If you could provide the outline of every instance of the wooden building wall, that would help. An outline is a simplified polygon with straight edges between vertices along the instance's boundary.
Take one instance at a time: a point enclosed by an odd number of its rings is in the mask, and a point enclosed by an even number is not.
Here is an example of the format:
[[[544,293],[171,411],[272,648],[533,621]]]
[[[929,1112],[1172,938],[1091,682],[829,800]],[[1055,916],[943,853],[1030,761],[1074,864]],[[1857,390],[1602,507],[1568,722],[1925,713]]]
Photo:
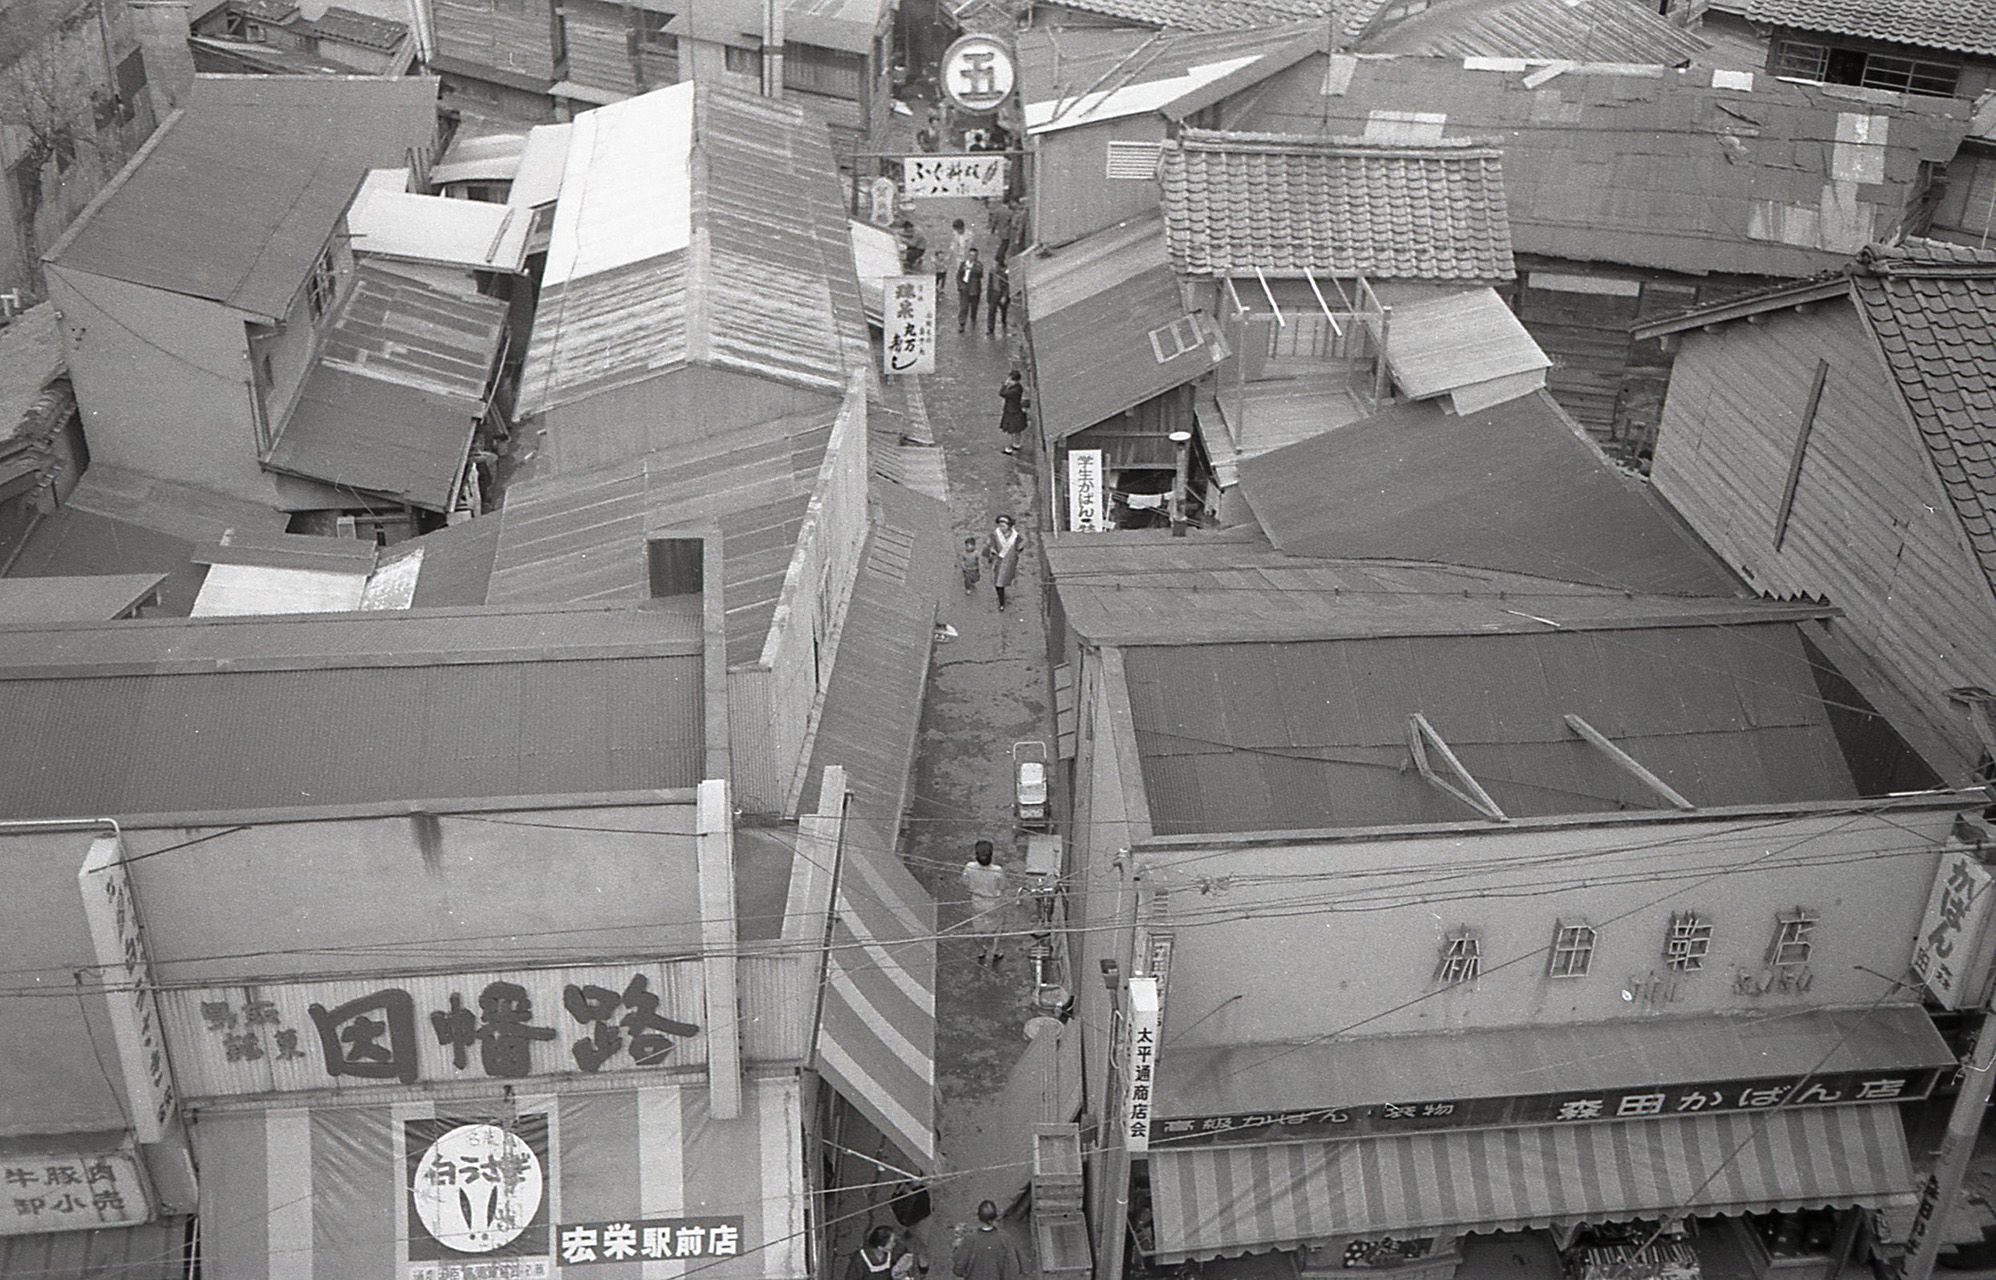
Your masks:
[[[491,0],[432,0],[432,12],[437,55],[520,75],[553,80],[557,75],[553,45],[553,0],[509,0],[505,7],[496,7]]]
[[[1758,589],[1772,596],[1821,596],[1844,611],[1853,635],[1906,696],[1972,760],[1976,753],[1968,723],[1945,699],[1946,689],[1972,683],[1996,688],[1996,602],[1879,357],[1850,304],[1840,301],[1810,314],[1774,313],[1757,324],[1733,323],[1716,333],[1686,333],[1676,357],[1656,455],[1652,481],[1711,547]],[[1782,544],[1773,546],[1778,510],[1819,361],[1829,364]]]
[[[1164,119],[1155,115],[1138,115],[1044,133],[1032,140],[1037,157],[1033,179],[1039,193],[1034,200],[1035,237],[1042,245],[1057,247],[1130,218],[1159,208],[1159,189],[1155,177],[1106,178],[1111,141],[1161,145],[1165,135]]]

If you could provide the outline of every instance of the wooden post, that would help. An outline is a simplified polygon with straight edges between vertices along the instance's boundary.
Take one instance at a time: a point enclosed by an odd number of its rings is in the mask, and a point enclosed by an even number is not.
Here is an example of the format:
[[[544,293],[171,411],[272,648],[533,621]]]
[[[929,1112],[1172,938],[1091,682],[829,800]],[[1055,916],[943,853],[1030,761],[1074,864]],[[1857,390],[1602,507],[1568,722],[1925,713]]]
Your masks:
[[[1992,1093],[1992,1068],[1996,1068],[1996,1020],[1986,1006],[1937,1157],[1934,1172],[1924,1183],[1918,1210],[1907,1240],[1907,1254],[1901,1280],[1931,1280],[1939,1250],[1945,1241],[1947,1217],[1961,1195],[1967,1170],[1981,1122]]]

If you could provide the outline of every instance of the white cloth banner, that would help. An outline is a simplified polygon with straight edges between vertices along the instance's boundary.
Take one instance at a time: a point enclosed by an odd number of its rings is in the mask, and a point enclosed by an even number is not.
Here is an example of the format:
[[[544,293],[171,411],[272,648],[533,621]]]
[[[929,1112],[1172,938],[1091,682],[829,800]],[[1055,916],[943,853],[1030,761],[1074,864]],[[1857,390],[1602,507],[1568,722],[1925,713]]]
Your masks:
[[[1107,530],[1107,494],[1103,481],[1103,450],[1071,450],[1068,455],[1068,518],[1070,532],[1101,532]]]
[[[960,155],[911,156],[903,159],[903,199],[1003,197],[1007,187],[1007,158],[1001,155],[970,154]]]
[[[887,375],[933,373],[935,369],[936,331],[934,275],[891,276],[884,281],[883,322],[883,354],[884,370]]]

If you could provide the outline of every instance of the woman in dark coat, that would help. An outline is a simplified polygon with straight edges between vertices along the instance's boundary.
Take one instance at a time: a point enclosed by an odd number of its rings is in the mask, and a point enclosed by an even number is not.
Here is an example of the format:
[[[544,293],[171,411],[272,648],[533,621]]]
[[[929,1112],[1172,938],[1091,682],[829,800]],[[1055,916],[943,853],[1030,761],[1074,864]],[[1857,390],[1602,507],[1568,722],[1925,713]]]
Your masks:
[[[999,426],[1008,440],[1001,452],[1013,456],[1018,452],[1022,438],[1028,427],[1026,411],[1029,402],[1025,398],[1021,374],[1015,369],[1008,374],[999,392],[1004,405]]]

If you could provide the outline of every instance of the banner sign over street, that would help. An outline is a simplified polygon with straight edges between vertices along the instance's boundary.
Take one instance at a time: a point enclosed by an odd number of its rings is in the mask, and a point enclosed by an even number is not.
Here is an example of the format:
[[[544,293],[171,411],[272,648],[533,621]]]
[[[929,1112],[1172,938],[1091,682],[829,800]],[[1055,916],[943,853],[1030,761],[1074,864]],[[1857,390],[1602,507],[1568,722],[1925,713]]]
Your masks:
[[[903,157],[902,195],[905,200],[940,198],[1002,198],[1007,191],[1008,159],[1003,155],[971,154]]]

